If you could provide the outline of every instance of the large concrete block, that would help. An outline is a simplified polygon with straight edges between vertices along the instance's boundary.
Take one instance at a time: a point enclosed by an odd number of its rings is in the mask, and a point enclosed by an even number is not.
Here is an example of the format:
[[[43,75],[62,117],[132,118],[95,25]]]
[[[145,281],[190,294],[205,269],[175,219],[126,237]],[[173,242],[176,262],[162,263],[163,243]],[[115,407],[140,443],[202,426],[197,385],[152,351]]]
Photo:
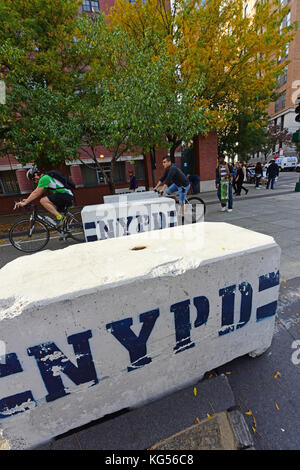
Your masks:
[[[17,259],[0,269],[0,327],[2,344],[5,348],[0,361],[0,433],[5,441],[3,445],[16,449],[27,448],[47,440],[54,436],[121,409],[138,406],[196,382],[208,371],[244,354],[259,354],[271,345],[279,286],[280,249],[271,237],[222,223],[201,223],[196,224],[73,246],[57,251],[46,251]]]
[[[171,198],[163,197],[158,198],[155,192],[155,196],[147,198],[135,197],[131,199],[124,195],[114,202],[97,205],[93,205],[85,206],[82,211],[82,218],[85,236],[87,242],[130,235],[138,233],[178,226],[175,200]]]
[[[142,192],[132,192],[124,194],[119,194],[103,196],[104,203],[127,202],[134,200],[154,199],[158,198],[158,193],[154,191],[148,191]]]

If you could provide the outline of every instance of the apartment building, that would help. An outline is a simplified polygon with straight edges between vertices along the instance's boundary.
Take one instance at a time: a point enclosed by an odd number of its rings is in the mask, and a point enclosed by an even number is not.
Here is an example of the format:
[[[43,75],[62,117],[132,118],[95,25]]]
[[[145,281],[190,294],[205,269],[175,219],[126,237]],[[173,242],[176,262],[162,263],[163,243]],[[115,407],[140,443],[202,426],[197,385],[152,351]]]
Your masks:
[[[284,55],[277,60],[281,62],[286,62],[286,66],[282,75],[278,77],[276,90],[278,97],[276,101],[270,104],[267,110],[270,118],[270,123],[273,123],[281,127],[281,129],[286,128],[291,134],[300,129],[300,124],[295,121],[295,113],[296,101],[299,96],[300,99],[300,30],[299,28],[294,39],[286,48]],[[283,26],[287,26],[297,21],[300,22],[300,0],[280,0],[283,6],[289,5],[289,11],[283,22]],[[273,154],[281,154],[287,156],[293,156],[297,154],[293,144],[286,144],[280,141],[273,150]],[[258,0],[249,0],[245,2],[245,14],[250,15],[255,11],[255,6]],[[255,155],[254,159],[263,161],[265,157],[261,155]]]

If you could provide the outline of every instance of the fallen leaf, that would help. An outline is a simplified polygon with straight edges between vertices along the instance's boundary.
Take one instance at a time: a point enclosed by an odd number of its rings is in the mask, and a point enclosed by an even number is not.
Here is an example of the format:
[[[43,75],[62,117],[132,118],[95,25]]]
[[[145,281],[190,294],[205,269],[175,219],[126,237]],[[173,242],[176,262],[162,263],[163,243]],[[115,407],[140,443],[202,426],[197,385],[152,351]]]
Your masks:
[[[247,415],[252,416],[253,414],[251,410],[248,411],[244,413]]]
[[[200,425],[200,421],[198,417],[196,417],[196,420]]]
[[[281,409],[279,407],[276,401],[275,403],[276,409],[279,410]]]
[[[281,376],[281,373],[277,371],[275,375],[274,376],[275,380],[276,379]]]
[[[256,430],[252,425],[252,429],[255,434],[256,432]]]
[[[207,417],[210,418],[211,418],[211,416],[208,412],[207,414]]]
[[[198,395],[197,394],[197,390],[195,386],[194,388],[194,396]]]

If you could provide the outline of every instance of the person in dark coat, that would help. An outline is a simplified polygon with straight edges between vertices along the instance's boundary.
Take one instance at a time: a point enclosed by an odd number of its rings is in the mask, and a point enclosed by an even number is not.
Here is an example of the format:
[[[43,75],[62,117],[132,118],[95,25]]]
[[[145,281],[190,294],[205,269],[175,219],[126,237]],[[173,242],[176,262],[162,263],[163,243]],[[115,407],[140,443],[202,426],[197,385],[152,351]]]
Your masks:
[[[198,187],[200,180],[200,176],[198,175],[194,175],[195,174],[191,175],[187,175],[188,178],[192,186],[192,190],[193,194],[197,194],[199,191],[199,187]]]
[[[266,175],[267,173],[268,181],[266,187],[266,189],[269,189],[270,182],[272,191],[274,188],[274,183],[276,178],[279,174],[279,168],[277,164],[276,164],[274,160],[271,160],[271,162],[267,169]]]
[[[236,179],[237,192],[236,195],[239,196],[241,195],[241,189],[243,189],[247,195],[248,191],[248,189],[243,186],[245,175],[243,169],[243,163],[241,162],[239,162],[239,166],[237,170]]]
[[[263,174],[263,171],[262,166],[260,162],[257,162],[256,164],[255,171],[256,189],[259,189],[260,185],[260,181]]]
[[[130,184],[130,185],[129,189],[135,191],[138,187],[138,185],[137,180],[135,175],[134,175],[132,170],[129,170]]]

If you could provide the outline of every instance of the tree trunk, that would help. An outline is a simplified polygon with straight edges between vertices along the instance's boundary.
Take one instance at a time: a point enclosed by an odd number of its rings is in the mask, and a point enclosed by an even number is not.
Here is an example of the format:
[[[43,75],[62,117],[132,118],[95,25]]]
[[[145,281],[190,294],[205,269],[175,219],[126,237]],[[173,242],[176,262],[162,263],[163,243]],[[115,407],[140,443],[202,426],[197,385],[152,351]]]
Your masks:
[[[172,147],[170,149],[170,155],[172,163],[175,163],[175,152],[178,147],[181,143],[181,141],[175,140],[177,141],[172,141]]]
[[[115,194],[115,190],[114,173],[116,158],[114,154],[111,161],[110,169],[110,173],[109,180],[108,182],[111,193],[113,195]]]

